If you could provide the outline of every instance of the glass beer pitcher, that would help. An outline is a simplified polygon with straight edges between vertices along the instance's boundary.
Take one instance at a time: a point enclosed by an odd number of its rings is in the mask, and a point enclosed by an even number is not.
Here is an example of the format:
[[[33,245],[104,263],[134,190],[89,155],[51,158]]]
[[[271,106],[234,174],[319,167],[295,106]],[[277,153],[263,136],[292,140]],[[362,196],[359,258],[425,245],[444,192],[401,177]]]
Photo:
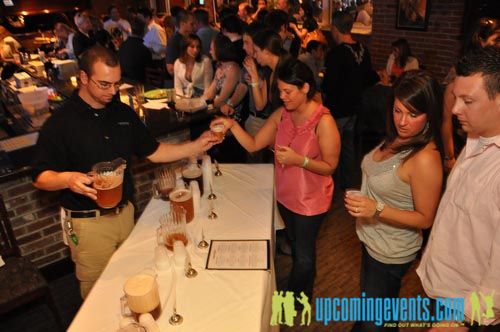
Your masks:
[[[100,162],[92,166],[92,171],[87,174],[93,180],[93,186],[97,191],[97,200],[96,202],[99,207],[106,209],[116,207],[122,199],[123,187],[123,177],[126,166],[126,161],[122,158],[118,158],[112,161]]]

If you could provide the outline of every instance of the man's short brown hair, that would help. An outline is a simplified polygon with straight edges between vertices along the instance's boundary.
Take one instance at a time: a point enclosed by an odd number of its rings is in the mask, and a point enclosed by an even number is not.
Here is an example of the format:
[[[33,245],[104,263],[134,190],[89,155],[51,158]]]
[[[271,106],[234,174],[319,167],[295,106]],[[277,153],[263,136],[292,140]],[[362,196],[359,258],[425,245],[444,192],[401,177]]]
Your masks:
[[[87,75],[92,76],[92,71],[93,65],[98,62],[102,62],[110,67],[115,67],[119,66],[119,60],[115,53],[108,49],[99,45],[96,45],[84,51],[81,55],[79,59],[79,66],[80,70],[84,71]]]

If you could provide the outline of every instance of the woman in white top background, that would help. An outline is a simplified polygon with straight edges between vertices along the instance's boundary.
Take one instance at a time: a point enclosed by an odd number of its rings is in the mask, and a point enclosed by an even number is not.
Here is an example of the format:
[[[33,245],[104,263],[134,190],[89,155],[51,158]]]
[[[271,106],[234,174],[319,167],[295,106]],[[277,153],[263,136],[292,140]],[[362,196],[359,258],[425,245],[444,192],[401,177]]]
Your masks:
[[[190,34],[188,37],[184,38],[181,44],[181,48],[180,57],[174,62],[174,87],[176,91],[176,94],[188,97],[200,97],[210,85],[213,78],[213,69],[210,58],[201,53],[201,39],[195,34]]]
[[[411,70],[415,70],[419,69],[419,63],[417,59],[413,57],[411,51],[408,41],[402,38],[393,42],[391,46],[393,50],[389,57],[387,62],[386,69],[387,74],[390,78],[394,79],[400,76],[404,72]]]

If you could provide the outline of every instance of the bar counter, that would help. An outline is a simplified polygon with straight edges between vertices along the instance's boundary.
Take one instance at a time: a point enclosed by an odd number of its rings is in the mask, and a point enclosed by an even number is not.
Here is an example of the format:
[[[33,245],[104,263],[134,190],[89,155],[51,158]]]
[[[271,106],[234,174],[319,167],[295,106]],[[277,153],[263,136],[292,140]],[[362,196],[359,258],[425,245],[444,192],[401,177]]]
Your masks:
[[[11,89],[5,81],[0,81],[1,87],[0,95],[5,106],[5,117],[2,122],[0,129],[10,137],[2,137],[3,142],[14,139],[14,144],[20,144],[27,147],[6,153],[0,149],[0,191],[3,196],[22,254],[32,260],[39,268],[59,261],[70,256],[68,248],[63,244],[59,216],[59,192],[48,192],[39,190],[33,187],[32,182],[30,165],[38,132],[41,127],[42,121],[30,118],[24,111],[17,98],[15,89]],[[143,115],[143,121],[158,141],[179,142],[190,139],[190,128],[207,126],[215,111],[203,110],[192,114],[186,113],[181,117],[179,113],[171,109],[153,110],[145,109]],[[136,207],[136,217],[140,216],[146,205],[151,198],[151,184],[156,166],[148,161],[135,159],[133,165],[132,170],[135,186],[134,203]],[[57,102],[50,102],[50,108],[52,112],[60,108],[68,97],[75,89],[69,80],[65,81],[58,80],[50,82],[46,79],[34,76],[30,73],[37,86],[46,86],[54,90],[62,97],[63,101]]]

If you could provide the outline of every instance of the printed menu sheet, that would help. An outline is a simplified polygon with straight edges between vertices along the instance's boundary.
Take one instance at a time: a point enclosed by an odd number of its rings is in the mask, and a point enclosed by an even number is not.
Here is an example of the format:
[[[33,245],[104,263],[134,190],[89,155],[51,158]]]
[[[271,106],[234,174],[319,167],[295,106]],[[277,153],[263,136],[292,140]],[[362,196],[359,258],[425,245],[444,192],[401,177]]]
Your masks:
[[[206,268],[214,270],[267,270],[270,268],[269,263],[269,255],[270,245],[269,240],[211,240],[210,250],[207,259]]]

